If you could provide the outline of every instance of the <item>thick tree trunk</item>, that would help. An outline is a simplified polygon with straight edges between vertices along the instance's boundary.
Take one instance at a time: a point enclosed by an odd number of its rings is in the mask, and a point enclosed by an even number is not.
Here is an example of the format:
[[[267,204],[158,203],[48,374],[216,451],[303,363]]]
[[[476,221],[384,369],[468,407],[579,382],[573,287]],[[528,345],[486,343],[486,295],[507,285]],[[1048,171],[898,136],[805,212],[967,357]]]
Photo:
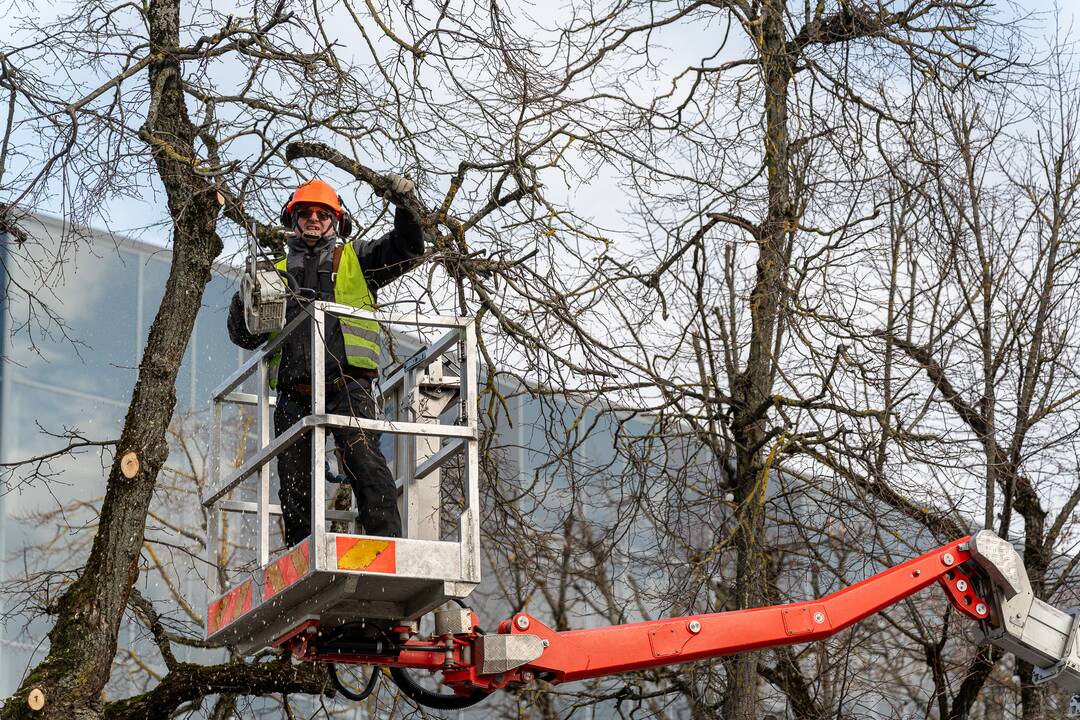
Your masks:
[[[158,473],[168,454],[166,432],[176,404],[175,381],[214,262],[223,247],[215,229],[219,207],[215,188],[193,170],[195,131],[188,117],[181,88],[179,63],[167,56],[168,49],[179,46],[179,0],[159,0],[148,5],[151,46],[158,55],[149,72],[151,106],[141,136],[151,145],[173,220],[173,258],[164,296],[151,328],[107,486],[98,527],[85,569],[55,606],[56,623],[49,635],[50,651],[0,711],[2,718],[97,718],[102,710],[102,691],[109,677],[116,648],[116,637],[139,566],[145,520]],[[134,477],[126,478],[119,463],[130,452],[138,458],[140,468]],[[40,712],[32,712],[26,700],[34,688],[44,693],[45,705]]]
[[[761,226],[755,283],[750,300],[752,326],[746,363],[732,388],[736,407],[733,432],[736,448],[736,498],[740,512],[732,540],[736,551],[736,595],[739,608],[761,606],[767,601],[768,564],[762,550],[765,522],[764,504],[767,480],[767,418],[763,410],[772,394],[788,255],[787,245],[794,218],[790,193],[790,163],[787,92],[793,72],[785,40],[784,2],[770,0],[762,7],[762,32],[760,49],[764,82],[765,125],[764,156],[767,173],[767,215]],[[724,717],[734,720],[752,720],[758,716],[758,653],[747,653],[732,658],[726,663],[730,683],[724,700]]]

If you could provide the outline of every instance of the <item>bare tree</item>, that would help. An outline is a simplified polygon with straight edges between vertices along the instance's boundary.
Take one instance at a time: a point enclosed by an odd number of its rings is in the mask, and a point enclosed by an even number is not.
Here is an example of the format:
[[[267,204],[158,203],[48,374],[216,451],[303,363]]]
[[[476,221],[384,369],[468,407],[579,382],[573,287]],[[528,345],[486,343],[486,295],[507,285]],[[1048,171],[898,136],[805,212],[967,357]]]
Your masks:
[[[598,5],[565,28],[560,40],[574,54],[563,72],[564,88],[601,87],[586,104],[608,122],[600,131],[574,133],[583,155],[592,154],[620,166],[637,197],[636,228],[652,252],[600,252],[620,335],[608,343],[627,376],[649,389],[641,404],[657,416],[657,433],[684,433],[706,451],[702,482],[684,486],[684,472],[664,497],[670,537],[659,542],[668,552],[691,561],[691,571],[669,587],[673,605],[749,608],[778,600],[766,489],[784,460],[809,457],[821,461],[845,441],[845,425],[881,416],[882,408],[848,398],[849,338],[858,292],[857,263],[873,261],[874,230],[887,199],[878,194],[888,170],[878,153],[874,126],[904,127],[905,98],[917,98],[906,78],[926,78],[937,87],[952,88],[1008,67],[980,30],[994,22],[988,5],[944,2],[794,5],[760,2]],[[793,654],[780,650],[773,665],[754,652],[724,662],[723,693],[718,712],[729,718],[759,716],[759,671],[784,690],[806,718],[830,712],[817,704]],[[662,78],[659,91],[630,92],[607,80],[602,68],[622,65]],[[659,49],[693,27],[717,29],[690,43],[705,49],[699,62],[668,61]],[[675,527],[698,525],[689,518],[713,520],[686,548]],[[721,571],[727,576],[712,598],[702,594],[702,580]],[[731,508],[721,524],[716,507],[725,501]]]
[[[347,2],[330,9],[258,4],[189,19],[177,0],[155,0],[145,7],[89,2],[59,23],[23,27],[24,43],[4,48],[0,86],[10,93],[0,179],[16,191],[0,211],[1,225],[19,239],[19,214],[55,191],[67,198],[70,220],[88,220],[138,188],[161,188],[167,197],[174,258],[170,281],[142,363],[87,560],[54,609],[50,654],[5,706],[2,717],[24,717],[29,688],[45,689],[49,717],[183,712],[215,693],[225,713],[238,696],[326,692],[320,671],[265,657],[199,666],[175,661],[174,645],[183,642],[153,603],[131,592],[141,559],[164,577],[144,531],[166,451],[175,377],[212,263],[229,239],[250,231],[274,247],[274,197],[296,177],[319,169],[350,181],[356,198],[387,191],[386,169],[405,170],[419,179],[419,195],[402,199],[422,216],[434,261],[400,295],[479,317],[487,383],[482,400],[490,425],[543,438],[492,436],[485,455],[484,519],[491,584],[480,592],[492,607],[545,609],[556,627],[749,607],[829,592],[937,539],[965,534],[982,519],[1006,535],[1022,516],[1026,558],[1045,598],[1063,590],[1074,569],[1053,559],[1070,539],[1074,485],[1056,486],[1051,470],[1073,469],[1070,230],[1075,227],[1072,102],[1065,74],[1045,94],[1060,112],[1027,137],[1008,122],[1022,110],[1013,79],[1044,77],[1012,63],[1014,38],[989,3],[915,0],[906,3],[622,2],[576,9],[552,31],[500,3],[464,6]],[[756,718],[767,708],[803,719],[856,715],[899,686],[928,715],[969,718],[1000,657],[965,649],[952,625],[921,605],[908,605],[816,647],[741,654],[719,663],[658,670],[562,690],[522,690],[499,710],[553,717],[599,703],[654,714]],[[100,692],[116,663],[116,633],[127,608],[145,625],[169,672],[145,680],[133,696],[101,706]],[[603,217],[577,198],[595,176],[616,176],[629,201]],[[44,70],[47,57],[60,51],[80,60],[94,79],[57,81]],[[1044,699],[1021,666],[1023,713],[1038,718]],[[384,203],[357,206],[362,226],[378,224]],[[884,668],[876,659],[884,646],[905,662]],[[132,452],[140,463],[133,480],[119,466]],[[352,54],[336,43],[344,26],[356,42]],[[950,468],[977,467],[962,488]],[[100,439],[72,436],[69,449]]]
[[[964,490],[984,496],[983,524],[1005,537],[1023,537],[1024,558],[1037,594],[1048,601],[1069,599],[1072,567],[1055,558],[1073,555],[1072,517],[1080,495],[1076,488],[1074,353],[1076,254],[1068,239],[1080,216],[1077,204],[1080,171],[1075,162],[1075,71],[1054,55],[1046,70],[1044,87],[1016,98],[967,97],[961,102],[931,104],[940,135],[925,135],[909,146],[921,172],[906,178],[905,190],[918,195],[925,209],[918,240],[905,242],[920,258],[910,275],[914,292],[897,292],[908,315],[888,337],[889,351],[921,370],[932,387],[918,423],[941,441],[930,446],[940,458],[942,445],[956,443],[957,451],[969,452],[967,445],[977,446],[983,478],[942,478],[942,491],[958,499]],[[1032,684],[1030,664],[1017,662],[1023,717],[1044,717],[1047,712],[1045,690]],[[995,659],[981,652],[967,674],[972,684],[988,675]],[[958,697],[952,716],[963,717],[974,697]],[[960,422],[959,428],[933,418],[935,405]],[[926,240],[940,248],[932,261],[926,254]]]
[[[433,303],[446,301],[438,277],[451,277],[451,301],[476,302],[497,314],[497,305],[484,291],[484,278],[515,263],[512,256],[481,257],[467,244],[470,233],[495,233],[494,218],[530,229],[548,209],[540,195],[535,164],[558,163],[544,113],[527,118],[528,98],[503,82],[501,68],[527,50],[501,18],[468,9],[344,3],[331,10],[256,2],[224,11],[196,10],[173,0],[145,4],[80,2],[66,15],[46,22],[28,13],[16,17],[17,37],[0,52],[1,84],[8,100],[0,163],[7,201],[2,210],[3,229],[17,242],[29,236],[19,217],[56,196],[70,226],[67,242],[78,242],[78,225],[100,217],[133,196],[161,191],[168,210],[158,216],[171,235],[172,262],[166,290],[147,340],[127,415],[115,451],[89,553],[76,576],[53,605],[48,654],[4,706],[3,717],[29,717],[28,692],[43,690],[47,717],[164,714],[211,693],[324,692],[321,670],[258,662],[205,667],[171,663],[168,648],[161,649],[169,671],[149,694],[103,708],[100,696],[115,660],[117,628],[131,604],[156,628],[153,609],[131,598],[144,546],[144,524],[167,450],[166,431],[176,403],[174,384],[212,266],[228,240],[252,232],[268,247],[281,244],[271,225],[258,218],[275,215],[274,196],[301,178],[322,168],[383,195],[390,187],[383,173],[392,168],[415,175],[430,199],[394,197],[420,212],[436,259],[428,285],[418,288]],[[377,203],[356,209],[359,221],[376,224],[386,205]],[[356,53],[343,52],[335,38],[345,31],[358,41]],[[76,72],[56,71],[55,57]],[[86,443],[72,437],[69,451]]]

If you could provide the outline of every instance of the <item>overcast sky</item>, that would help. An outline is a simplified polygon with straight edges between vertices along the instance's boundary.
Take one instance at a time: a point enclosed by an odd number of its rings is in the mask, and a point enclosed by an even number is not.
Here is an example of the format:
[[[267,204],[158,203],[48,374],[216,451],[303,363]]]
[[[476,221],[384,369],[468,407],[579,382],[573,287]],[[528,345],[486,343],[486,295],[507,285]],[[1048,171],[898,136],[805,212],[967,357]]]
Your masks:
[[[552,175],[547,190],[552,199],[562,200],[579,214],[609,228],[619,228],[622,224],[619,213],[625,201],[610,169],[594,175],[586,184],[567,187],[560,176]],[[164,226],[146,227],[167,217],[162,193],[147,192],[142,201],[130,200],[109,203],[106,214],[93,224],[155,244],[166,244],[169,236]],[[654,38],[657,46],[668,48],[669,67],[678,70],[713,52],[716,35],[713,28],[679,28],[678,35],[658,33]],[[1080,0],[1066,0],[1056,3],[1044,0],[1022,3],[1034,16],[1029,19],[1030,35],[1052,37],[1055,23],[1060,27],[1063,34],[1075,35],[1076,20],[1080,12]],[[42,202],[38,208],[52,214],[62,214],[57,192],[53,199]],[[353,205],[370,206],[372,198],[365,188],[352,198],[346,195]],[[445,190],[445,178],[440,187],[427,189],[429,202]],[[61,4],[39,8],[39,12],[61,13],[66,4]],[[668,83],[667,79],[660,79],[650,87],[639,88],[643,94]],[[544,4],[526,6],[534,16],[544,12]],[[11,2],[5,10],[9,17],[18,14],[19,6]],[[556,15],[538,18],[546,25],[554,25]],[[352,27],[348,21],[334,26],[347,30]],[[390,167],[375,167],[376,170],[391,172],[399,169]],[[343,35],[340,40],[346,43],[360,41]],[[1058,24],[1054,20],[1055,7],[1062,17]],[[79,68],[65,69],[70,74],[78,74]],[[143,76],[129,82],[145,82]],[[7,194],[0,187],[0,200]],[[99,79],[86,85],[97,85]]]

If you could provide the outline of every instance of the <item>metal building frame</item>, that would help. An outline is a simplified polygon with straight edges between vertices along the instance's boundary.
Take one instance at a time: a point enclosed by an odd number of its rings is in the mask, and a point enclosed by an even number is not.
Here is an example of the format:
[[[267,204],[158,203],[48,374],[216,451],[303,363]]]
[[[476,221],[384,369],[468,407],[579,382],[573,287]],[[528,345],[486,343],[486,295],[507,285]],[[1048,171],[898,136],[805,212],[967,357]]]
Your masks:
[[[320,301],[310,304],[312,344],[312,413],[273,439],[267,363],[289,335],[300,328],[309,315],[297,317],[213,391],[209,491],[201,502],[208,511],[206,544],[209,596],[206,637],[236,644],[243,650],[261,647],[305,621],[317,617],[324,625],[366,619],[413,620],[451,599],[464,599],[480,581],[477,382],[476,331],[472,318],[364,312],[348,306]],[[376,320],[384,327],[405,326],[446,330],[445,334],[390,370],[379,386],[382,397],[394,399],[399,420],[366,419],[326,413],[324,337],[328,314]],[[404,538],[381,538],[328,531],[327,520],[352,521],[356,512],[327,510],[325,473],[327,428],[348,427],[391,434],[395,439],[394,475],[400,491]],[[270,519],[282,512],[270,499],[270,462],[299,439],[304,432],[312,434],[312,535],[270,562]],[[226,588],[219,586],[217,560],[222,513],[255,514],[257,569]],[[237,468],[222,468],[222,409],[229,403],[256,407],[258,448]],[[439,522],[441,509],[439,468],[452,458],[463,456],[464,490],[458,540],[441,540]],[[229,495],[249,478],[257,479],[257,501],[232,500]],[[459,407],[457,421],[446,425],[439,420],[456,396]],[[257,393],[239,392],[242,382],[257,377]],[[457,375],[448,375],[448,356],[457,349]]]

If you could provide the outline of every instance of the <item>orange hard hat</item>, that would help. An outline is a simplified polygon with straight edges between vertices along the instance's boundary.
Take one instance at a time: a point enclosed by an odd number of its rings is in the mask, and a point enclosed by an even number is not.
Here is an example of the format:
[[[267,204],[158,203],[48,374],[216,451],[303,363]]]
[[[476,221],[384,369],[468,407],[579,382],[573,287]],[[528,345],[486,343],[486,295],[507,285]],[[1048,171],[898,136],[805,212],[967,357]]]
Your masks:
[[[314,179],[299,186],[292,195],[285,208],[286,213],[291,213],[295,206],[300,203],[312,203],[324,205],[333,210],[339,218],[342,214],[342,210],[338,195],[334,189],[326,182],[318,179]]]

